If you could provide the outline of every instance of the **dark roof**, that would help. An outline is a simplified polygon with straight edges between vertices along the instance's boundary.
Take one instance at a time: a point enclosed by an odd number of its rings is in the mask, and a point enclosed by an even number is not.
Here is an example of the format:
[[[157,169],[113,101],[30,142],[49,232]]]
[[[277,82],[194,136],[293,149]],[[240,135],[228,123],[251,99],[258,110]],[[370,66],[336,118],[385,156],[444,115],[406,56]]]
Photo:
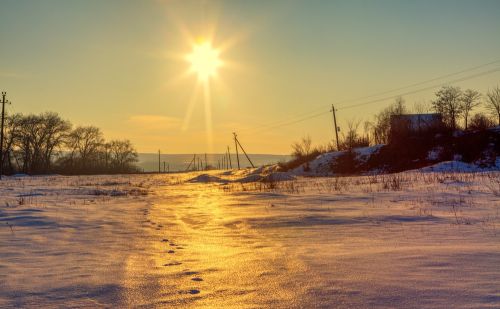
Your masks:
[[[399,123],[404,123],[412,129],[417,129],[434,125],[439,122],[440,123],[442,119],[442,115],[439,113],[428,113],[424,114],[409,114],[395,115],[391,116],[391,121],[392,125]]]

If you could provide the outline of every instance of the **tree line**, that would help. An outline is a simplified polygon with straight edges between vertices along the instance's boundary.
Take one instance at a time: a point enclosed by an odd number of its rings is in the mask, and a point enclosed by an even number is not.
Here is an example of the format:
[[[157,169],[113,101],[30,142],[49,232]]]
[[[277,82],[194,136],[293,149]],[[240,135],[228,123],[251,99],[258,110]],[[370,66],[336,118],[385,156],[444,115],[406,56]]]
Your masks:
[[[137,171],[138,154],[129,140],[116,140],[106,141],[101,130],[94,126],[78,126],[74,128],[70,122],[61,118],[57,113],[51,112],[46,113],[25,115],[19,113],[6,116],[4,132],[4,146],[2,159],[3,169],[6,173],[44,174],[48,173],[71,174],[129,173]]]
[[[348,121],[346,129],[341,134],[338,150],[333,142],[323,146],[313,147],[310,136],[304,137],[299,141],[292,144],[292,155],[297,166],[322,153],[341,150],[351,150],[355,148],[368,146],[372,144],[389,144],[391,128],[391,117],[411,113],[418,113],[435,112],[441,114],[445,126],[451,130],[483,130],[500,124],[500,87],[494,87],[485,94],[481,94],[477,91],[470,89],[463,90],[459,87],[451,86],[444,86],[435,93],[435,97],[430,103],[429,107],[418,103],[412,110],[406,106],[405,100],[401,97],[397,97],[393,103],[375,115],[372,121],[365,121],[364,126],[364,135],[359,129],[362,122]],[[479,112],[472,115],[472,111],[482,106],[487,113]]]
[[[484,95],[475,90],[471,89],[462,90],[460,87],[450,86],[444,86],[435,93],[435,99],[431,101],[430,108],[421,105],[417,105],[414,110],[413,113],[423,113],[431,111],[441,114],[445,126],[451,130],[480,130],[495,126],[496,122],[500,127],[500,89],[498,86],[489,91]],[[373,121],[366,122],[365,127],[366,134],[369,134],[371,142],[375,144],[387,144],[389,140],[392,116],[407,114],[411,111],[407,108],[403,99],[399,96],[394,103],[376,114]],[[472,115],[472,111],[482,106],[487,113],[480,112]]]

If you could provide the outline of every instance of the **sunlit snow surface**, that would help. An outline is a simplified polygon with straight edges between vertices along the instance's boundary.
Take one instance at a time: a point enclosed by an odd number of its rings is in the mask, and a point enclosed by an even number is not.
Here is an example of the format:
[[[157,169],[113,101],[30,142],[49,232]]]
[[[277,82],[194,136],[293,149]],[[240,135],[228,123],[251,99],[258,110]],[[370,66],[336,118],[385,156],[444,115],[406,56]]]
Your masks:
[[[286,181],[247,182],[252,171],[199,174],[65,177],[59,176],[29,177],[8,177],[0,182],[0,308],[27,307],[122,307],[307,308],[315,307],[358,308],[363,307],[500,308],[500,172],[474,173],[408,172],[402,174],[345,178],[302,178]]]

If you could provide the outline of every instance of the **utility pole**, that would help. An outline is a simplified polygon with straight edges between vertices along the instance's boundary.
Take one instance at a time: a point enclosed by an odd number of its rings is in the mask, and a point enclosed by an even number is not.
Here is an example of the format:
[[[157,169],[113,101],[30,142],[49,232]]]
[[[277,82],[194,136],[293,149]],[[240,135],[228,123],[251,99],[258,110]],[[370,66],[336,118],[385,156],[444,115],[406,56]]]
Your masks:
[[[189,171],[189,169],[193,163],[193,161],[195,165],[196,164],[195,159],[196,161],[196,154],[194,154],[193,158],[190,162],[187,168],[186,167],[186,171]],[[193,164],[193,168],[194,170],[194,166]]]
[[[161,153],[159,149],[158,152],[158,173],[161,173]]]
[[[5,113],[5,104],[9,104],[11,103],[6,100],[6,92],[2,92],[2,102],[0,102],[2,105],[1,121],[0,136],[0,180],[2,179],[3,169],[3,164],[4,160],[3,153],[3,147],[4,133]]]
[[[208,164],[207,155],[205,152],[205,170],[208,170]]]
[[[248,160],[253,168],[255,168],[254,164],[253,163],[250,159],[246,152],[239,141],[236,137],[235,135],[235,138],[238,144]]]
[[[166,171],[166,163],[167,162],[163,161],[163,173],[167,172]]]
[[[229,165],[228,167],[232,169],[232,164],[231,159],[229,146],[227,146],[227,156],[229,161]]]
[[[334,124],[334,128],[336,139],[337,151],[340,151],[339,144],[338,131],[339,129],[337,125],[336,118],[335,108],[334,107],[332,103],[332,109]]]
[[[240,164],[239,159],[238,148],[237,137],[236,133],[233,132],[235,146],[236,150],[236,154],[237,160],[238,169],[240,169]]]

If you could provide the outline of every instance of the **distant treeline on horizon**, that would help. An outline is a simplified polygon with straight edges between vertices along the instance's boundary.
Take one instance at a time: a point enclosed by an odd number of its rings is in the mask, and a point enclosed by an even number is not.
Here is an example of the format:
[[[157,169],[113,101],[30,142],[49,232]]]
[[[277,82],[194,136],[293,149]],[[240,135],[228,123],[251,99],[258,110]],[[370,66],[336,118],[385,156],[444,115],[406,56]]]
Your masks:
[[[77,174],[108,174],[136,172],[137,153],[130,140],[105,140],[101,130],[94,126],[81,126],[73,127],[72,122],[62,119],[57,113],[48,112],[37,115],[33,114],[26,115],[19,113],[6,116],[3,138],[3,148],[0,153],[0,172],[7,174],[23,173],[28,174],[46,174],[55,173],[68,175]]]

